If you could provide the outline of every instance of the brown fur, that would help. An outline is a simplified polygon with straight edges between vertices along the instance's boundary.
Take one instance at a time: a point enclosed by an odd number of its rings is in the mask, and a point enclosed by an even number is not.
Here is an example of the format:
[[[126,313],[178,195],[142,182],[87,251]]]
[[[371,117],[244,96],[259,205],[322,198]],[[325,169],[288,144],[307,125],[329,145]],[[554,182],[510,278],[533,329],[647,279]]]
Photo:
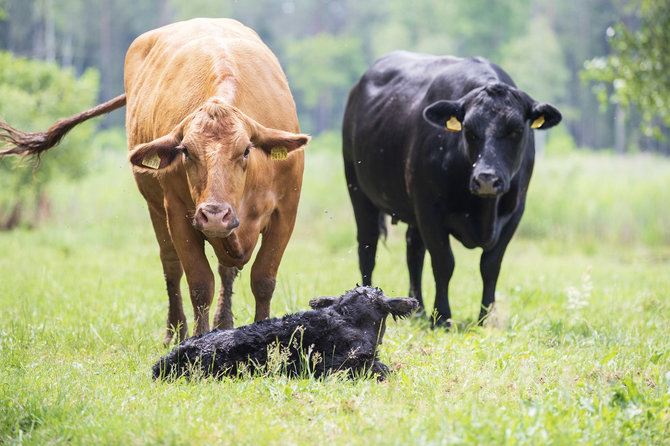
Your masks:
[[[0,121],[0,138],[12,145],[0,154],[37,155],[58,143],[71,128],[88,119],[126,105],[126,127],[130,159],[138,188],[146,200],[159,246],[169,297],[166,343],[171,340],[175,331],[181,339],[188,334],[179,287],[181,276],[185,271],[195,315],[194,335],[209,332],[209,312],[214,292],[214,276],[204,251],[205,240],[211,244],[218,259],[222,285],[214,328],[231,328],[230,296],[234,273],[249,261],[261,233],[264,237],[251,270],[251,287],[256,299],[256,321],[268,317],[278,266],[293,229],[301,187],[304,162],[302,147],[310,140],[307,135],[300,134],[295,107],[285,76],[276,58],[254,31],[231,19],[195,19],[165,26],[139,36],[130,46],[125,61],[125,94],[92,109],[59,121],[47,132],[23,133]],[[197,216],[202,209],[225,209],[231,222],[215,230],[195,229],[201,222]],[[273,161],[269,155],[274,147],[286,147],[288,159]],[[157,159],[157,168],[151,167],[150,159]]]

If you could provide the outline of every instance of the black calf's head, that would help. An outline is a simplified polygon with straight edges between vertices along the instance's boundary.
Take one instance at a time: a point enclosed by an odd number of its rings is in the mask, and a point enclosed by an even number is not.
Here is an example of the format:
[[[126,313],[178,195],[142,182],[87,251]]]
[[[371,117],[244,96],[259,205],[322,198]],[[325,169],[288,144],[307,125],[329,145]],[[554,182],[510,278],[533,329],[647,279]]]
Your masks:
[[[538,103],[525,93],[507,84],[495,83],[472,90],[460,99],[452,101],[440,100],[426,107],[423,113],[425,120],[433,125],[446,130],[461,133],[461,144],[473,165],[469,187],[472,194],[484,197],[494,197],[505,193],[509,190],[512,178],[518,170],[529,146],[529,138],[532,138],[532,129],[547,129],[556,125],[561,121],[561,113],[553,106],[546,103]]]
[[[377,343],[381,343],[385,329],[385,319],[390,314],[395,318],[402,318],[409,315],[418,308],[418,300],[407,297],[395,297],[389,298],[384,295],[381,289],[367,286],[360,286],[339,297],[326,296],[313,299],[308,303],[312,309],[328,308],[344,317],[353,327],[362,328],[370,327],[375,329],[370,333],[378,335]]]

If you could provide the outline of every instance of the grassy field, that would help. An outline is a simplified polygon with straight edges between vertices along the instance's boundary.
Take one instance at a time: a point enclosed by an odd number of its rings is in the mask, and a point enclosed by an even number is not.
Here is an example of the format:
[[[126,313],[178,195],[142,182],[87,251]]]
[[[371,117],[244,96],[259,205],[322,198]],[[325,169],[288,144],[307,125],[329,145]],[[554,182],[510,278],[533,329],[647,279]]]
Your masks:
[[[643,156],[624,158],[587,154],[538,159],[524,221],[506,256],[498,288],[496,322],[485,329],[474,325],[480,302],[479,252],[466,250],[455,243],[456,270],[450,291],[456,331],[431,331],[425,320],[390,322],[380,356],[396,372],[386,382],[294,379],[272,376],[234,380],[162,383],[152,382],[149,368],[166,350],[161,344],[167,305],[157,248],[146,209],[133,183],[123,153],[109,154],[97,171],[82,183],[53,185],[52,191],[54,215],[52,224],[0,234],[0,444],[519,444],[668,444],[670,436],[670,160]],[[315,141],[310,149],[298,224],[282,264],[272,309],[274,315],[303,310],[312,296],[337,294],[354,286],[359,279],[353,223],[338,156]],[[404,225],[397,225],[379,251],[374,280],[389,295],[404,295],[409,287],[404,261]],[[250,323],[254,314],[246,269],[238,281],[232,303],[237,325]],[[427,265],[423,287],[431,306],[434,285]]]

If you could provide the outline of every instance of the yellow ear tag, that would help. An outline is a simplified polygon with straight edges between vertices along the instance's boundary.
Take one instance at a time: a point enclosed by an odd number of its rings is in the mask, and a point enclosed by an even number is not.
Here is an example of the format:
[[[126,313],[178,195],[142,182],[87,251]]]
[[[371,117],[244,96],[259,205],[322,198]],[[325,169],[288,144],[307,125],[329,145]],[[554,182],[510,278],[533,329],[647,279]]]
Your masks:
[[[274,160],[283,160],[287,158],[288,156],[288,151],[286,147],[273,147],[271,150],[271,159]]]
[[[532,124],[531,123],[531,128],[534,129],[540,128],[544,123],[545,121],[544,115],[542,115],[535,120],[534,120]]]
[[[152,154],[154,155],[144,157],[142,160],[142,164],[147,167],[154,169],[158,169],[160,165],[161,161],[161,159],[157,154],[157,153]]]
[[[462,130],[462,128],[461,124],[454,115],[447,121],[446,126],[446,130],[454,132],[458,132]]]

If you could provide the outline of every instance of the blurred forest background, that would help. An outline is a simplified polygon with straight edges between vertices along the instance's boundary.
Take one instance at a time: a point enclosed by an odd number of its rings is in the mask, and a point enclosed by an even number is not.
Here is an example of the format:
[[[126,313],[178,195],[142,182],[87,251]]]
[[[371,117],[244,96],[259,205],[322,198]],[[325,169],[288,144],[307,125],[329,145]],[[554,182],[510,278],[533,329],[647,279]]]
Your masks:
[[[57,118],[75,113],[123,93],[123,60],[129,44],[143,32],[171,22],[196,17],[234,17],[255,30],[280,59],[296,101],[302,130],[324,140],[336,141],[348,90],[377,57],[396,49],[463,56],[483,56],[502,66],[522,89],[539,101],[554,103],[564,114],[564,123],[548,134],[537,131],[540,152],[567,153],[582,149],[605,150],[621,154],[646,151],[670,155],[670,32],[670,11],[665,0],[509,0],[505,1],[471,0],[464,2],[453,0],[386,0],[371,2],[356,0],[188,0],[0,0],[0,115],[12,125],[27,130],[46,129]],[[37,214],[49,212],[42,188],[53,176],[83,176],[98,153],[108,147],[125,148],[124,109],[82,127],[64,139],[68,149],[46,154],[55,161],[43,163],[35,182],[31,169],[13,169],[17,161],[0,160],[0,185],[6,193],[0,195],[0,224],[18,220],[21,206],[35,206]],[[34,189],[19,186],[32,182]]]

